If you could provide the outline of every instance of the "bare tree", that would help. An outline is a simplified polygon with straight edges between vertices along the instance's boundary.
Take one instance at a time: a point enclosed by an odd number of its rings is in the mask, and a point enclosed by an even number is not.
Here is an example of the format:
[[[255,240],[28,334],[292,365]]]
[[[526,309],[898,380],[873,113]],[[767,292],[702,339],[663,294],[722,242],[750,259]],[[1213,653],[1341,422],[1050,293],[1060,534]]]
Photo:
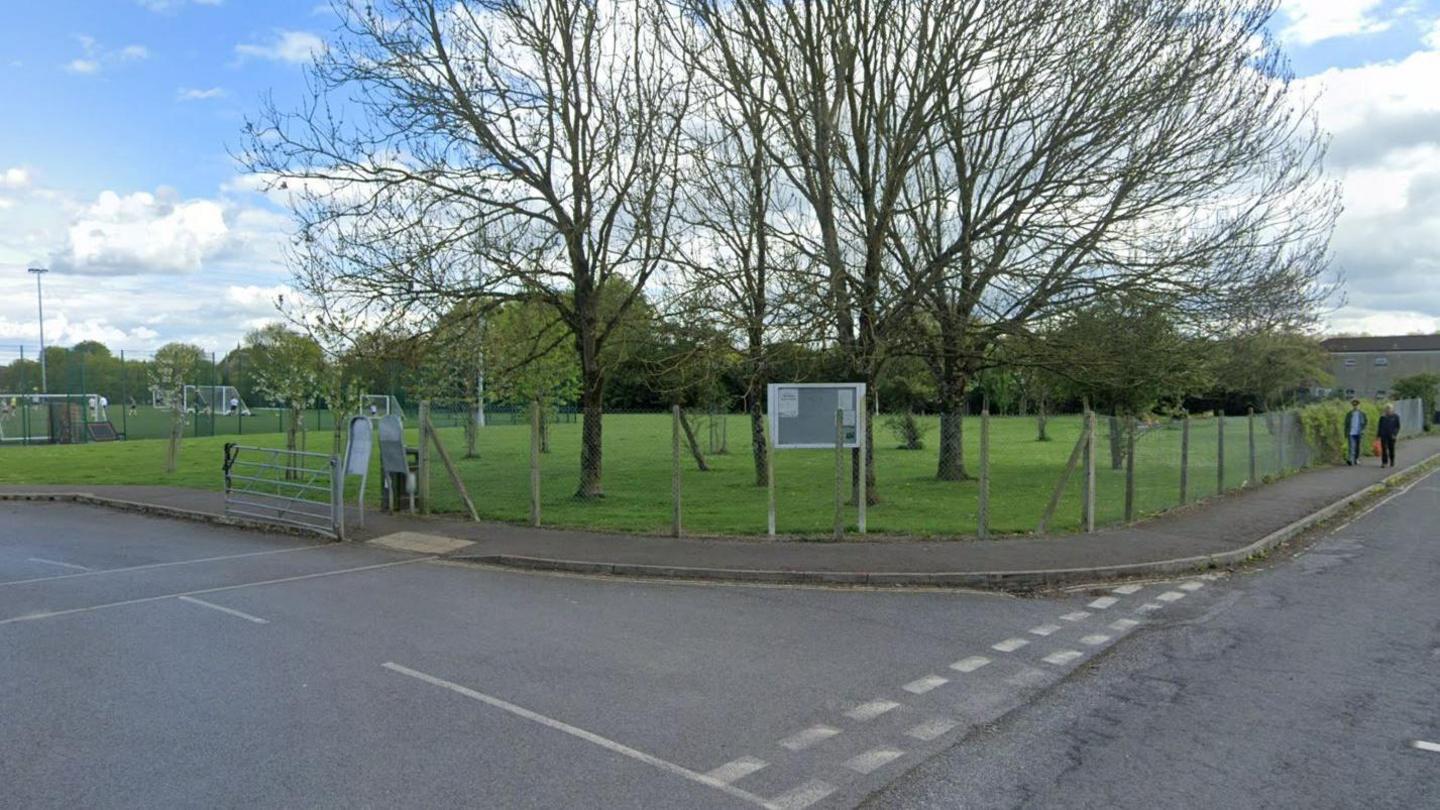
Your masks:
[[[1338,210],[1336,189],[1319,171],[1324,142],[1304,104],[1289,88],[1285,63],[1265,33],[1275,6],[1268,0],[1038,1],[986,3],[979,25],[989,32],[961,43],[975,54],[958,58],[951,93],[939,100],[941,125],[925,134],[934,144],[901,192],[903,213],[891,235],[890,252],[926,297],[922,350],[935,375],[943,407],[938,478],[964,478],[960,419],[966,385],[991,362],[1000,340],[1027,337],[1099,299],[1140,291],[1193,333],[1210,334],[1249,325],[1302,323],[1313,318],[1324,295],[1328,237]]]
[[[764,144],[789,185],[805,203],[803,216],[792,222],[786,238],[807,260],[801,268],[814,275],[805,281],[821,292],[816,313],[830,328],[852,378],[873,384],[884,362],[887,344],[904,325],[918,298],[914,281],[899,276],[885,249],[900,209],[904,183],[932,145],[924,136],[938,124],[941,100],[953,91],[952,54],[960,53],[968,28],[982,12],[981,3],[958,0],[838,0],[822,3],[793,0],[686,0],[687,7],[703,28],[702,48],[718,51],[716,81],[737,106],[752,105],[772,117],[776,125]],[[877,498],[873,456],[866,468],[871,499]],[[867,451],[873,453],[873,433],[868,409],[864,409]],[[858,476],[858,453],[851,460]],[[767,81],[755,82],[757,70]]]
[[[553,306],[571,332],[580,367],[583,426],[578,497],[602,497],[602,410],[606,372],[602,359],[605,343],[667,256],[682,167],[679,143],[689,101],[688,75],[669,64],[657,30],[668,5],[631,3],[599,4],[576,0],[388,0],[377,4],[350,0],[338,4],[339,33],[310,71],[314,95],[298,112],[283,113],[270,103],[250,126],[242,161],[273,190],[286,193],[299,222],[297,281],[324,318],[425,329],[459,300],[540,299]],[[602,300],[613,279],[625,293]]]

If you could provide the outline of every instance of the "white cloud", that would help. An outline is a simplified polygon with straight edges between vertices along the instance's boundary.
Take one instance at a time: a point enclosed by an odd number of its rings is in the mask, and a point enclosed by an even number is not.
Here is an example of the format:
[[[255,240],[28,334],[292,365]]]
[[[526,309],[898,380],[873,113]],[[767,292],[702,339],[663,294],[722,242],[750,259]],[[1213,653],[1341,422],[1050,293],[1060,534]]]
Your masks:
[[[1440,244],[1433,235],[1440,232],[1440,81],[1440,50],[1420,50],[1403,59],[1347,69],[1332,69],[1301,81],[1302,91],[1314,97],[1321,123],[1333,136],[1328,168],[1343,182],[1345,207],[1332,241],[1337,266],[1347,278],[1347,306],[1332,315],[1329,326],[1335,330],[1379,334],[1431,330],[1440,316],[1440,285],[1432,281],[1440,275]]]
[[[309,62],[315,54],[322,53],[325,49],[324,40],[310,32],[282,30],[277,32],[270,42],[263,44],[240,44],[235,47],[236,53],[243,57],[254,57],[297,64]]]
[[[206,88],[208,89],[188,88],[182,88],[177,91],[177,100],[182,102],[187,101],[197,101],[221,98],[225,96],[227,92],[222,88],[218,87]]]
[[[31,179],[28,171],[22,167],[12,167],[0,172],[0,188],[7,189],[21,189],[29,186]]]
[[[84,34],[74,36],[81,47],[82,55],[68,62],[64,67],[70,72],[83,75],[91,75],[100,72],[104,67],[120,63],[139,61],[147,59],[150,55],[148,50],[144,45],[130,44],[118,49],[106,49],[101,47],[95,38]]]
[[[148,192],[138,192],[123,196],[107,190],[69,227],[66,247],[51,262],[67,272],[100,275],[190,273],[200,270],[203,259],[223,246],[228,231],[220,204],[209,200],[175,202]]]
[[[1433,49],[1440,49],[1440,17],[1429,23],[1427,31],[1423,34],[1422,39],[1423,44]]]
[[[1376,15],[1382,0],[1281,0],[1280,8],[1290,23],[1280,31],[1282,39],[1302,45],[1309,45],[1327,39],[1377,33],[1389,28],[1393,21]]]

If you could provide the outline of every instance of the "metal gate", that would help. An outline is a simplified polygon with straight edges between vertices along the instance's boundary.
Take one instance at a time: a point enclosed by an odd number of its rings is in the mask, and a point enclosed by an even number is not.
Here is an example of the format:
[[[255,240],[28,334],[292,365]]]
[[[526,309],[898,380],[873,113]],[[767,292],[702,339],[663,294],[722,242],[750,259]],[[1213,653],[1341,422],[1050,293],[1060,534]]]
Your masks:
[[[226,443],[224,468],[226,515],[305,529],[338,539],[344,539],[344,480],[337,457],[324,454]]]

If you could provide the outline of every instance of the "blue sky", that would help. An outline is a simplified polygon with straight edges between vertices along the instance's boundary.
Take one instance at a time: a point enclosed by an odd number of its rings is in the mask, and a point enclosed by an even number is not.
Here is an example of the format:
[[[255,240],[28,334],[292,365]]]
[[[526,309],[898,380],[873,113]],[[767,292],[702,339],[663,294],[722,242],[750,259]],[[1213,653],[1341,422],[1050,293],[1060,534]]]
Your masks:
[[[148,349],[178,338],[223,351],[254,326],[274,318],[273,302],[288,276],[282,257],[288,219],[247,187],[229,153],[240,145],[240,126],[267,92],[288,108],[303,94],[303,65],[335,23],[323,0],[10,0],[0,29],[0,226],[0,358],[16,344],[38,344],[33,281],[23,270],[35,261],[47,264],[46,337],[51,344],[98,338],[117,348]],[[1331,170],[1344,184],[1347,209],[1335,237],[1336,265],[1348,281],[1348,302],[1330,316],[1331,329],[1377,333],[1440,330],[1440,77],[1440,0],[1284,0],[1275,28],[1334,142]]]

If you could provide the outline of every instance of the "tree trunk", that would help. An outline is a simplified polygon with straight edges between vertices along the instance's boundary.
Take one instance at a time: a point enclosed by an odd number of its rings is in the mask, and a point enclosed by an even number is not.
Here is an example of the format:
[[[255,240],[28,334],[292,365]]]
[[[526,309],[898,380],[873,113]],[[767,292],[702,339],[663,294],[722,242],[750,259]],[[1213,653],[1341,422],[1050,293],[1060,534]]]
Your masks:
[[[1118,413],[1108,416],[1108,433],[1112,470],[1121,470],[1124,461],[1123,430]]]
[[[1036,411],[1037,425],[1037,441],[1045,442],[1050,440],[1047,429],[1048,416],[1046,408],[1046,402],[1044,398],[1039,398],[1036,403],[1037,407]]]
[[[857,419],[861,420],[865,436],[864,449],[865,455],[865,469],[866,501],[867,505],[875,505],[880,501],[877,493],[874,456],[873,423],[866,403],[860,401],[857,405]],[[851,450],[851,479],[852,483],[850,500],[851,504],[858,504],[858,487],[860,468],[860,448]]]
[[[941,392],[941,404],[939,454],[936,478],[943,481],[962,481],[972,479],[965,469],[963,441],[963,419],[965,404],[965,383],[943,385]]]
[[[474,408],[469,408],[466,413],[465,423],[465,438],[466,446],[464,458],[474,458],[478,456],[477,448],[478,434],[478,425],[476,419],[477,410]]]
[[[178,457],[184,426],[184,415],[182,410],[173,408],[170,423],[170,433],[166,456],[165,473],[175,473],[178,463]]]
[[[546,454],[551,453],[550,434],[550,422],[548,408],[542,403],[540,407],[540,427],[539,431],[540,439],[540,452]]]
[[[581,475],[576,497],[584,499],[604,497],[602,477],[602,450],[603,382],[597,373],[585,375],[586,379],[582,380],[582,391],[581,395],[582,413]]]
[[[755,485],[760,488],[769,486],[768,467],[768,456],[769,450],[766,439],[763,406],[758,396],[751,396],[749,408],[752,442],[752,453],[755,469]]]
[[[700,448],[688,416],[682,407],[679,412],[681,424],[691,453],[697,465],[698,470],[702,472],[710,471],[708,465]]]

